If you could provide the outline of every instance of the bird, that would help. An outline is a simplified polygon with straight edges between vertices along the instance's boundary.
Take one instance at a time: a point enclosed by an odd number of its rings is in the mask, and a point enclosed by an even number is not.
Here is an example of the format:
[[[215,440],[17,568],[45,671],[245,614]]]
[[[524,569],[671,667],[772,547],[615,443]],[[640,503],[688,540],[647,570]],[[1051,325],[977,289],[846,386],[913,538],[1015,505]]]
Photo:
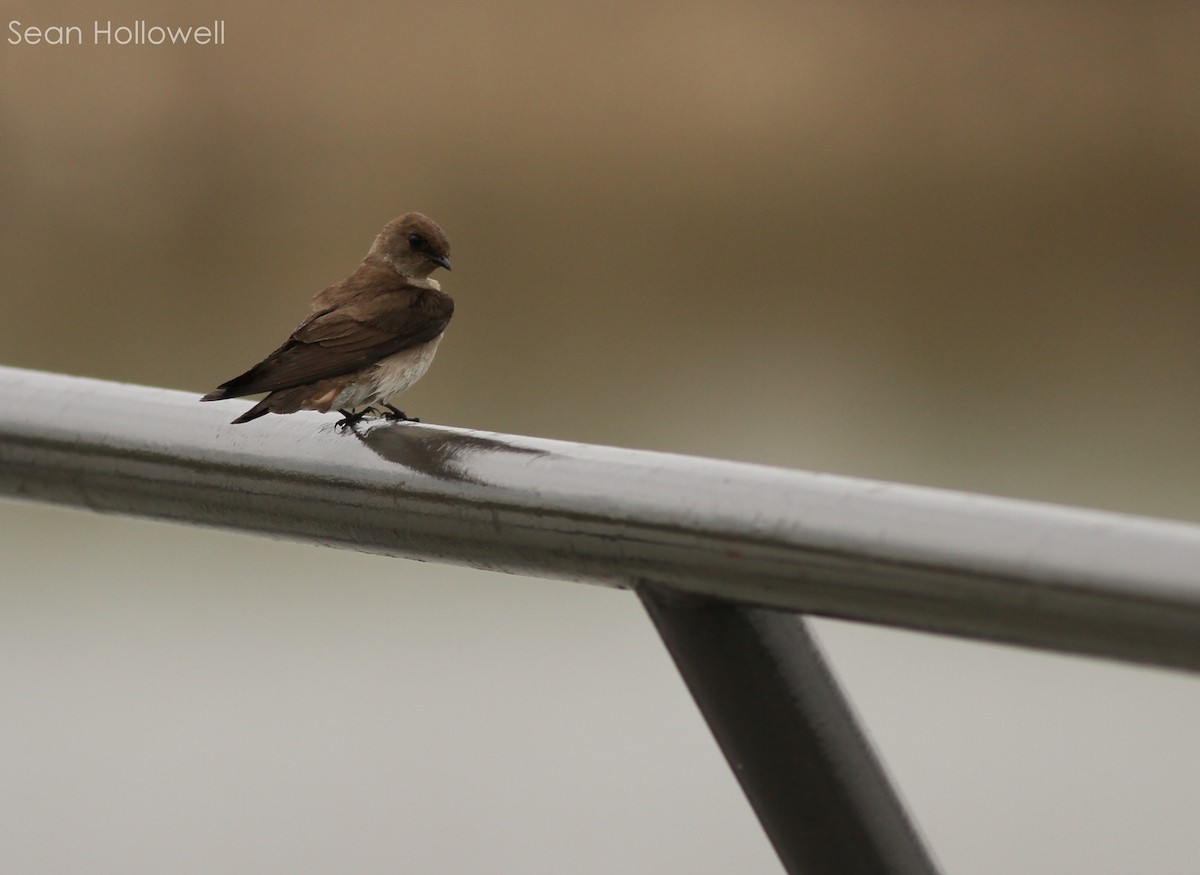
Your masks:
[[[451,271],[449,240],[443,230],[429,217],[412,211],[384,225],[362,262],[350,276],[314,295],[310,312],[283,344],[257,364],[200,398],[206,402],[266,393],[265,397],[230,424],[247,423],[268,413],[287,414],[302,410],[341,412],[340,428],[348,428],[374,412],[393,420],[416,421],[387,401],[411,387],[428,369],[454,311],[454,301],[429,274],[440,267]],[[386,411],[376,411],[372,406],[378,402]]]

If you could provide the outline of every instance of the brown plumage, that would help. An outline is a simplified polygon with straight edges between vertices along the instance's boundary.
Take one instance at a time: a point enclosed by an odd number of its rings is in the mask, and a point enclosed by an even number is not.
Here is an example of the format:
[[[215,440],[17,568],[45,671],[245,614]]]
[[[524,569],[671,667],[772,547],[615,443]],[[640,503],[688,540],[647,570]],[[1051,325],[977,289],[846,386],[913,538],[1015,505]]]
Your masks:
[[[206,402],[267,392],[266,398],[232,422],[241,424],[270,412],[291,413],[304,408],[324,412],[337,408],[352,420],[351,409],[379,401],[405,390],[423,374],[452,315],[454,302],[429,275],[439,266],[450,270],[448,238],[433,221],[418,213],[409,213],[390,222],[378,235],[366,257],[351,276],[315,295],[310,313],[281,346],[255,366],[199,399]]]

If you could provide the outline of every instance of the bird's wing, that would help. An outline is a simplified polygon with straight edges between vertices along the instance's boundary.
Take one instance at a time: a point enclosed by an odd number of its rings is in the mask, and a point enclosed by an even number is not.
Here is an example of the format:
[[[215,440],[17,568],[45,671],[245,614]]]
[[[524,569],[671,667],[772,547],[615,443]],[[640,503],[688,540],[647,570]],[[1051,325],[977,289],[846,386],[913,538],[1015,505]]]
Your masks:
[[[245,373],[223,384],[204,398],[215,400],[286,389],[353,372],[393,354],[436,338],[443,332],[453,313],[453,303],[449,296],[439,291],[413,288],[403,293],[393,293],[317,311],[305,320],[281,347]]]

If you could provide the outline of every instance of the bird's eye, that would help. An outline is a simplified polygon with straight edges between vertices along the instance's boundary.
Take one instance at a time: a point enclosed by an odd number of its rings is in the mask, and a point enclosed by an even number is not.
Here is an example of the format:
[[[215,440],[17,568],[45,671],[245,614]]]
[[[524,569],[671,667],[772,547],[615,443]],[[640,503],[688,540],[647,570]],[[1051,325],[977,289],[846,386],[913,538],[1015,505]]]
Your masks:
[[[423,249],[426,244],[425,238],[420,233],[413,233],[408,236],[408,241],[413,249]]]

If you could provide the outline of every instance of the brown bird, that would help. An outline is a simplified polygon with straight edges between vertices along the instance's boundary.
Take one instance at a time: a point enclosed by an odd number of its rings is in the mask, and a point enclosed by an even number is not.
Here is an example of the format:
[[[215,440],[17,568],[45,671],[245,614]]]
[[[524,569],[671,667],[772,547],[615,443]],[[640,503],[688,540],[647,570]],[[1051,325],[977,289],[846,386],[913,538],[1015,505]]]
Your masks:
[[[325,412],[335,409],[343,415],[340,427],[359,422],[377,401],[389,411],[388,419],[410,419],[386,400],[410,388],[427,370],[454,309],[453,301],[429,275],[438,267],[450,270],[448,237],[436,223],[420,213],[407,213],[384,226],[359,267],[348,278],[315,295],[310,312],[284,344],[252,368],[202,397],[200,401],[213,401],[267,392],[266,397],[232,423],[243,423],[269,413],[288,414],[304,409]]]

